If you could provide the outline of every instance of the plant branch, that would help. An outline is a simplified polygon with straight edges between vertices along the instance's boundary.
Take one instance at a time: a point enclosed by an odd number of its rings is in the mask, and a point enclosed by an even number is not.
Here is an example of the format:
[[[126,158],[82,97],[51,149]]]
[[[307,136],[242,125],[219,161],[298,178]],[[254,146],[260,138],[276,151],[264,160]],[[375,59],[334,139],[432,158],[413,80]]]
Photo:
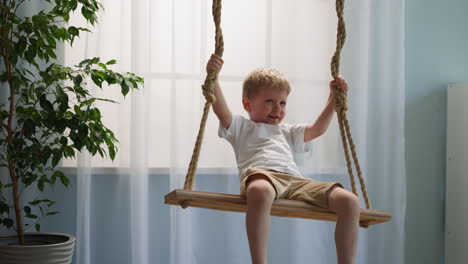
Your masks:
[[[15,10],[14,10],[13,14],[17,14],[16,13],[20,5],[22,5],[25,0],[20,0],[20,1],[16,6]]]
[[[22,5],[25,0],[20,0],[20,1],[16,6],[14,10],[11,14],[11,16],[15,16],[20,5]],[[9,39],[10,41],[13,40],[13,36],[14,32],[12,29],[10,32],[10,39]],[[10,10],[12,10],[13,5],[15,1],[12,1],[11,3]]]
[[[10,104],[9,110],[8,121],[6,129],[8,134],[7,137],[7,144],[12,145],[13,143],[13,133],[12,128],[13,116],[15,101],[15,90],[14,92],[12,65],[10,61],[10,51],[11,47],[5,46],[2,55],[4,61],[7,78],[7,80],[10,90],[9,104]],[[22,246],[24,244],[23,227],[21,216],[21,210],[19,206],[18,179],[15,174],[15,167],[16,163],[12,160],[8,160],[8,167],[9,173],[13,186],[13,198],[19,242]],[[6,27],[2,33],[4,41],[8,40],[8,43],[12,43],[13,35],[13,29],[10,33]],[[5,21],[8,21],[8,14],[3,14]],[[11,11],[12,6],[10,6]],[[10,35],[10,38],[7,36]]]

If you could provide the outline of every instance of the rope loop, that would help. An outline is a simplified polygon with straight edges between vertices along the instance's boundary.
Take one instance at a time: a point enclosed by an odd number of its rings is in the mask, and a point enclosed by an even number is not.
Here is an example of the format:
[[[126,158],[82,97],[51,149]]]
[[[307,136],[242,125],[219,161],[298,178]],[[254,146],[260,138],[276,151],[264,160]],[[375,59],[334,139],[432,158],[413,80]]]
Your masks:
[[[209,104],[213,104],[216,102],[216,98],[214,94],[214,84],[217,78],[218,72],[214,71],[209,71],[211,72],[208,72],[205,82],[202,86],[202,88],[203,94],[207,102],[211,103]]]
[[[335,109],[337,113],[339,113],[343,111],[347,111],[348,109],[348,104],[347,95],[346,91],[342,91],[334,87],[332,90],[333,92],[333,97],[335,104]]]

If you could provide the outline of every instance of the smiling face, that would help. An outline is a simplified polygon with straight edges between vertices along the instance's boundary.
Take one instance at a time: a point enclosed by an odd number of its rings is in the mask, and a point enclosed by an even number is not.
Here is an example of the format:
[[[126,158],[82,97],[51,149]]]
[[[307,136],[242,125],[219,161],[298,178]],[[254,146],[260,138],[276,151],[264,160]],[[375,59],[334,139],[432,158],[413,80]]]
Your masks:
[[[246,97],[242,99],[244,108],[249,114],[251,120],[257,123],[264,123],[272,125],[279,125],[284,118],[286,114],[286,105],[288,96],[288,92],[286,90],[278,89],[260,88],[257,94],[250,99]]]

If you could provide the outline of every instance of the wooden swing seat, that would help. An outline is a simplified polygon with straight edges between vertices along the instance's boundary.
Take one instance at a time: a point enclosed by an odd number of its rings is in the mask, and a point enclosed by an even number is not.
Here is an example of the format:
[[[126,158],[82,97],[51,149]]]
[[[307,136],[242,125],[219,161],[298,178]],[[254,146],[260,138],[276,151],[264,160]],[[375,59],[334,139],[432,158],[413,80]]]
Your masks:
[[[190,191],[181,189],[177,189],[165,195],[165,204],[178,205],[185,207],[196,207],[201,208],[235,212],[246,212],[246,202],[245,198],[238,195],[197,191]],[[331,221],[336,221],[336,214],[328,210],[301,201],[278,199],[274,201],[271,211],[272,216],[301,218],[308,219]],[[390,211],[383,211],[371,209],[361,209],[360,218],[360,225],[366,227],[372,225],[386,222],[391,220],[392,214]]]

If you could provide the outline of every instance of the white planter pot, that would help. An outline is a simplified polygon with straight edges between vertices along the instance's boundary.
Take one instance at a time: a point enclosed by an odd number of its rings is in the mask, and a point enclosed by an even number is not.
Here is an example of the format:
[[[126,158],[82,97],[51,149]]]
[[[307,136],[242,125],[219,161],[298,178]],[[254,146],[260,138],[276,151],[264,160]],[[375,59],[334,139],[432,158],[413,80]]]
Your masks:
[[[76,237],[67,234],[49,233],[25,233],[25,245],[22,246],[18,245],[18,241],[16,236],[0,236],[0,264],[70,264],[72,260]]]

